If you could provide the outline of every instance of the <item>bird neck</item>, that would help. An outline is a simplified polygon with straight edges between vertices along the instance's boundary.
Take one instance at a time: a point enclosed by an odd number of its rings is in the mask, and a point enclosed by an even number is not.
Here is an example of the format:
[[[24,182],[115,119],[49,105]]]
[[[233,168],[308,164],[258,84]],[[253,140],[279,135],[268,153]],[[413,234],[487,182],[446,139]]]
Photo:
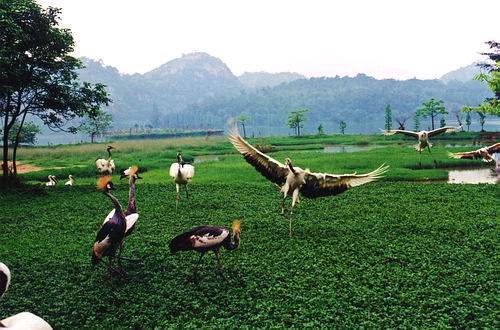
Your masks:
[[[108,154],[109,158],[110,160],[112,156],[111,153],[111,149],[107,149]]]
[[[234,234],[233,235],[233,240],[229,242],[229,243],[226,247],[227,251],[228,249],[229,251],[234,250],[239,247],[240,243],[240,234],[238,233]]]
[[[288,166],[291,172],[295,174],[296,174],[295,170],[291,163],[289,163]]]
[[[105,191],[104,194],[110,198],[115,208],[115,214],[121,215],[120,216],[120,218],[124,219],[125,218],[125,214],[124,216],[122,208],[116,197],[109,191]]]
[[[137,213],[135,199],[135,182],[136,178],[135,175],[131,175],[129,181],[129,198],[128,213]]]

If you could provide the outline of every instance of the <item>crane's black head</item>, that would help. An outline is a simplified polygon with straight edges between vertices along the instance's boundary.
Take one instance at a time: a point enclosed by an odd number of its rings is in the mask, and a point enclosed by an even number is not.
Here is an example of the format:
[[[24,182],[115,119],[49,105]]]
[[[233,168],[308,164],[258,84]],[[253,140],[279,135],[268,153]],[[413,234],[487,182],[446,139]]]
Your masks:
[[[178,162],[182,162],[182,156],[180,152],[178,152],[176,156],[176,158]]]
[[[53,175],[51,176],[55,183],[56,182],[57,184],[57,180],[56,176]]]
[[[111,181],[111,176],[104,176],[100,178],[97,183],[97,189],[101,190],[104,193],[108,192],[112,190],[115,190],[113,183]]]
[[[107,148],[107,152],[108,151],[112,149],[116,149],[114,147],[110,146],[108,146]]]

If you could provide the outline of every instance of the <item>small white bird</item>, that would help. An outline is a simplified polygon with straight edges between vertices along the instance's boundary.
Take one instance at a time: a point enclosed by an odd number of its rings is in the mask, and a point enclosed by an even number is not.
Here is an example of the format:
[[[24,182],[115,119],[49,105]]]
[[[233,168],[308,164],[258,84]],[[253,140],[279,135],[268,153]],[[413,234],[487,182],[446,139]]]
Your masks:
[[[468,152],[450,153],[448,154],[450,158],[463,159],[473,159],[482,158],[483,162],[491,163],[489,162],[495,162],[493,154],[500,152],[500,142],[492,145],[488,147],[484,147],[477,150]]]
[[[56,186],[57,182],[57,180],[56,176],[52,175],[49,175],[48,178],[49,180],[50,181],[45,183],[46,186]]]
[[[27,329],[34,330],[52,330],[52,328],[46,321],[39,317],[31,313],[27,312],[23,312],[13,316],[0,320],[0,329],[16,329],[23,330]],[[4,294],[10,285],[11,275],[10,271],[6,265],[0,262],[0,299]]]
[[[74,185],[74,179],[72,175],[69,175],[68,178],[69,179],[65,184],[65,186],[70,186],[70,187]]]
[[[189,198],[188,185],[189,181],[194,177],[195,171],[194,166],[183,161],[181,153],[177,153],[177,162],[171,164],[169,174],[173,178],[176,185],[176,208],[180,197],[180,185],[184,185],[186,190],[186,198]]]
[[[112,160],[111,150],[116,148],[109,146],[108,145],[107,150],[109,156],[107,160],[105,159],[96,159],[96,162],[95,160],[97,171],[102,175],[110,175],[114,172],[115,168],[115,165],[113,159]]]
[[[430,154],[431,152],[430,147],[431,149],[433,145],[429,141],[429,137],[435,136],[442,133],[451,132],[459,130],[463,126],[457,127],[448,126],[440,128],[430,131],[425,131],[425,130],[417,132],[402,130],[382,130],[384,135],[388,135],[401,134],[413,137],[418,139],[418,143],[415,147],[416,151],[417,151],[421,154],[422,150],[423,150],[427,147]]]

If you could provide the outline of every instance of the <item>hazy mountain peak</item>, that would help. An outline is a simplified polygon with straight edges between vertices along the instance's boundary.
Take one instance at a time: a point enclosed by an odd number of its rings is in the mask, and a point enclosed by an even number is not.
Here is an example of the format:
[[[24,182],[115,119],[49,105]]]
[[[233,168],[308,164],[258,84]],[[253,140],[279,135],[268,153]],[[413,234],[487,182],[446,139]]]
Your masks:
[[[146,77],[158,79],[167,78],[170,76],[181,75],[187,74],[194,77],[213,76],[233,80],[237,79],[236,78],[224,62],[218,58],[212,56],[204,52],[195,52],[193,53],[183,54],[182,57],[172,60],[145,74]]]
[[[306,77],[298,73],[292,72],[286,72],[270,73],[262,71],[257,72],[245,72],[240,76],[238,78],[241,83],[248,89],[254,89],[266,87],[273,87],[285,83],[300,79],[306,79]]]
[[[440,78],[439,79],[444,82],[447,83],[451,81],[458,81],[465,82],[471,80],[473,80],[474,76],[478,74],[480,71],[480,69],[478,65],[480,62],[475,62],[471,64],[449,72],[445,74]]]

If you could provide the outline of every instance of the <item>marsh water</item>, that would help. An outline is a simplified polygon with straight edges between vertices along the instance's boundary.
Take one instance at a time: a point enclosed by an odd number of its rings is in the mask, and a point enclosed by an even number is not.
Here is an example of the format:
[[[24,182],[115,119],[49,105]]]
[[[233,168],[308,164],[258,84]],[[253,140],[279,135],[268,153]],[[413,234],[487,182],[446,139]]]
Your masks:
[[[448,183],[457,184],[476,184],[483,183],[494,184],[499,183],[500,179],[500,166],[495,168],[468,169],[449,170],[448,175]]]
[[[372,145],[328,145],[323,148],[323,152],[326,153],[344,153],[344,152],[348,153],[371,150],[383,147],[384,146]]]

